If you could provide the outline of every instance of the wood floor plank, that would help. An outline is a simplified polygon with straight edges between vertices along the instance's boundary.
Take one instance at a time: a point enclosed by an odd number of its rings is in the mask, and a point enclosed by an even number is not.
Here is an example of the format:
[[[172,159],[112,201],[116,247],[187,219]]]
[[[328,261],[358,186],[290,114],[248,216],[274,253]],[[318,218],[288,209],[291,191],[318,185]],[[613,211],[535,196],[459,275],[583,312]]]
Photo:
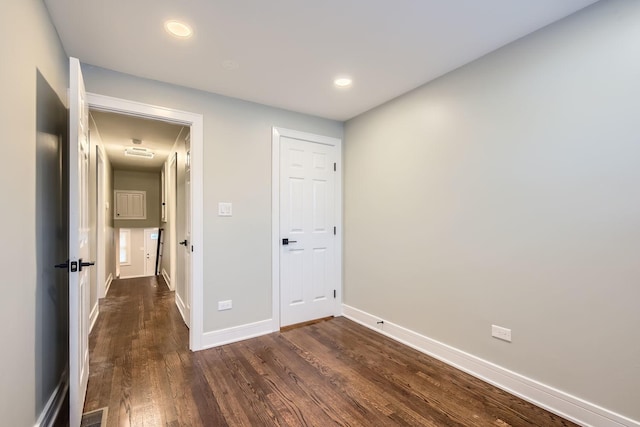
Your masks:
[[[195,353],[188,351],[188,332],[175,305],[175,297],[160,278],[114,280],[108,296],[100,302],[100,316],[90,337],[90,372],[85,412],[108,406],[108,427],[138,426],[249,426],[494,426],[574,426],[574,424],[412,349],[343,318],[337,318]]]

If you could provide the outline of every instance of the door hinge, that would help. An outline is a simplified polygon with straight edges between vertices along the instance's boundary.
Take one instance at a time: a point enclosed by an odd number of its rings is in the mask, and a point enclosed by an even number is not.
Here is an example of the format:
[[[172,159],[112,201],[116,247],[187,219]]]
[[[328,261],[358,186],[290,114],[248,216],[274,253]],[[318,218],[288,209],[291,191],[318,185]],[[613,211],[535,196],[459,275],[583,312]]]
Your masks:
[[[333,234],[336,235],[337,233],[337,229],[335,225],[333,228]]]
[[[194,252],[194,248],[192,244],[191,247],[191,252]]]
[[[335,300],[337,293],[335,289],[334,289],[333,294]]]
[[[337,165],[334,161],[334,172],[337,171]]]

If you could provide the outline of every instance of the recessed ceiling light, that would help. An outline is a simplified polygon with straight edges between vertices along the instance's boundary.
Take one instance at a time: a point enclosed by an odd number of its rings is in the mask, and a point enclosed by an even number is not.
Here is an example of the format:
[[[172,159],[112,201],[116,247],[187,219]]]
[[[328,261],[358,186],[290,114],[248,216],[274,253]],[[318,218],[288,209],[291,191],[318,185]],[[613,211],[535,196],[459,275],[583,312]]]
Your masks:
[[[334,85],[339,88],[348,88],[352,86],[352,79],[347,77],[339,77],[334,80]]]
[[[193,31],[190,26],[184,23],[174,20],[169,20],[164,23],[165,30],[175,37],[184,39],[192,37]]]

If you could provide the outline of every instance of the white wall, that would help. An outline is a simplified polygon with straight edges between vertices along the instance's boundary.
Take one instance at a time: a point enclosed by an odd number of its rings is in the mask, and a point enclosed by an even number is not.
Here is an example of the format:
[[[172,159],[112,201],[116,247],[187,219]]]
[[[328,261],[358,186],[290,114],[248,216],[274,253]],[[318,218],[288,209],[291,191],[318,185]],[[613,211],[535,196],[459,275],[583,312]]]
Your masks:
[[[640,1],[603,1],[346,123],[345,132],[345,303],[628,417],[640,420],[639,392],[640,376],[640,285],[640,199],[638,191],[640,182]],[[489,337],[491,323],[513,330],[513,342],[509,344]]]
[[[0,389],[0,417],[3,425],[22,426],[33,425],[44,407],[62,373],[42,361],[45,354],[51,359],[65,355],[65,346],[38,333],[36,303],[39,281],[34,265],[37,261],[36,242],[36,120],[38,71],[57,97],[57,103],[64,105],[68,83],[67,59],[42,2],[35,0],[0,2],[0,13],[4,22],[0,29],[0,50],[2,57],[0,73],[0,127],[3,131],[2,144],[4,162],[0,170],[0,198],[12,207],[0,209],[0,220],[4,225],[0,250],[0,265],[2,272],[2,297],[0,301],[0,340],[3,344]],[[45,294],[44,304],[55,304],[54,294]],[[52,118],[38,117],[38,122],[44,123]],[[49,112],[54,116],[60,112],[56,109]],[[48,347],[39,349],[44,342]]]
[[[115,278],[115,244],[113,222],[113,173],[110,160],[103,149],[103,154],[104,178],[102,183],[98,183],[97,170],[97,146],[104,148],[102,139],[93,119],[90,118],[89,123],[90,131],[91,159],[89,191],[91,235],[96,237],[91,243],[91,249],[92,259],[99,263],[103,263],[104,273],[104,278],[98,277],[98,270],[97,266],[91,269],[91,279],[92,283],[90,295],[90,305],[92,309],[96,303],[99,294],[98,287],[104,287],[110,275]],[[97,237],[99,233],[103,234],[104,251],[103,249],[104,259],[98,258]],[[104,209],[104,229],[100,230],[97,224],[98,213],[97,209]],[[101,186],[104,193],[104,206],[98,206],[97,184]]]
[[[202,114],[204,120],[204,331],[211,331],[271,319],[271,127],[276,126],[341,138],[343,131],[342,123],[269,107],[177,86],[157,82],[90,66],[84,65],[83,70],[87,91]],[[219,201],[232,202],[234,217],[217,217],[217,205]],[[217,301],[233,299],[233,310],[220,312],[216,311]]]

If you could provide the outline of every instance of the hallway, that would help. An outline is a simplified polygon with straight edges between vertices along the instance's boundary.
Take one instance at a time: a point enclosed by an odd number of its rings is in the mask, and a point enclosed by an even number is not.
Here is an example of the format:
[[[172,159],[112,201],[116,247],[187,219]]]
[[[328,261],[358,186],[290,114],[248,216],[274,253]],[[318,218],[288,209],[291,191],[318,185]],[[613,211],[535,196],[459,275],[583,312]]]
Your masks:
[[[90,337],[90,376],[84,412],[108,407],[108,426],[326,426],[330,425],[493,426],[573,426],[573,424],[405,346],[341,317],[315,324],[194,353],[188,351],[188,332],[174,303],[174,295],[160,277],[114,280],[107,297],[101,301],[99,318]]]
[[[192,378],[192,354],[188,349],[188,332],[174,304],[174,292],[170,291],[162,278],[158,276],[129,279],[114,280],[107,297],[100,301],[100,316],[90,336],[90,374],[84,413],[108,406],[109,426],[144,425],[165,425],[167,419],[180,419],[191,424],[191,410],[197,415],[197,408],[193,407],[188,387],[198,383],[198,378]],[[184,401],[187,395],[190,402]]]

